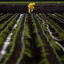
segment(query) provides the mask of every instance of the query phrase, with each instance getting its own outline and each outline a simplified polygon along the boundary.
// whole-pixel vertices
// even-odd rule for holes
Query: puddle
[[[3,57],[6,53],[6,50],[9,44],[10,44],[11,36],[13,35],[12,31],[8,36],[5,41],[2,49],[0,53],[0,61],[1,61]],[[14,30],[17,26],[22,16],[22,15],[21,13],[16,23],[13,27]]]

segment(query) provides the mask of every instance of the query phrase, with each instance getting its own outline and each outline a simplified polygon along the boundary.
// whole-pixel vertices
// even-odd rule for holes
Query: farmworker
[[[33,12],[35,4],[36,3],[30,3],[28,6],[28,13],[29,13]]]

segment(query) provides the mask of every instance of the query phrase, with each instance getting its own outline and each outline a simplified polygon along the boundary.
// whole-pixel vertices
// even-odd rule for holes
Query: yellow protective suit
[[[28,6],[28,13],[29,13],[33,12],[35,4],[36,3],[30,3]]]

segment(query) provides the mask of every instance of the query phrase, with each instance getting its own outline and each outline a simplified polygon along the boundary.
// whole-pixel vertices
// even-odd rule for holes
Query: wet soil
[[[60,26],[60,28],[64,30],[64,24],[60,22],[56,19],[50,16],[48,17],[53,20],[56,24]]]
[[[50,27],[50,29],[53,34],[53,36],[59,39],[60,39],[59,34],[58,33],[54,31],[55,30]],[[61,41],[57,41],[63,46],[64,46],[64,42],[61,38]],[[55,33],[54,34],[54,32],[55,32]]]
[[[0,17],[4,15],[2,12],[0,15]]]
[[[0,30],[1,33],[7,26],[15,16],[7,22]],[[11,15],[9,16],[7,17],[9,18],[3,19],[3,23],[4,22],[9,19],[12,15]],[[18,17],[19,17],[19,16],[18,15]],[[18,18],[17,17],[17,19],[18,19]],[[11,29],[10,28],[10,30],[11,30]]]
[[[34,28],[32,20],[30,15],[29,13],[28,21],[25,22],[27,23],[29,27],[30,33],[31,38],[26,38],[25,36],[25,40],[28,40],[29,44],[30,42],[30,47],[25,46],[25,48],[28,48],[32,51],[31,56],[32,54],[32,58],[31,58],[26,55],[23,56],[25,57],[21,60],[20,64],[38,64],[40,62],[41,58],[41,48],[39,48],[37,47],[36,36],[37,35],[34,31]]]
[[[22,48],[22,39],[21,41],[22,34],[24,27],[25,15],[24,16],[24,17],[22,21],[21,26],[17,34],[16,40],[15,43],[14,49],[11,56],[10,57],[6,64],[16,64],[16,62],[20,55]]]
[[[61,48],[60,52],[59,50],[56,51],[59,57],[62,58],[64,54],[63,50]],[[64,60],[62,60],[62,63],[64,63]]]
[[[58,28],[58,27],[54,21],[55,20],[52,20],[46,13],[47,18],[51,23],[52,24],[60,31],[58,32],[64,32],[61,28]]]
[[[46,38],[44,34],[43,35],[43,30],[38,22],[38,21],[35,16],[34,14],[33,16],[35,20],[36,25],[38,30],[38,32],[41,38],[45,44],[45,48],[47,55],[48,53],[47,58],[50,64],[60,64],[57,58],[56,57],[55,53],[54,53],[52,48]]]
[[[5,22],[7,20],[12,16],[12,14],[8,16],[1,20],[0,23],[1,24]]]
[[[52,3],[45,3],[47,4],[43,3],[44,4],[40,3],[38,3],[35,5],[35,9],[34,12],[36,13],[49,12],[64,12],[64,4],[60,3],[56,4],[55,3],[51,4]],[[20,4],[16,3],[17,4],[13,3],[7,4],[9,3],[5,4],[0,4],[0,12],[4,12],[5,13],[9,12],[18,13],[27,13],[28,11],[28,4],[26,2],[25,4],[23,3],[24,4],[18,3]]]
[[[60,50],[56,50],[56,51],[60,58],[62,57],[64,53],[62,49]],[[50,24],[49,27],[54,36],[57,37],[59,36],[58,33],[56,33],[54,29],[50,27]],[[58,41],[63,47],[64,45],[64,44],[63,40],[59,41]],[[51,22],[51,24],[55,25],[54,24],[54,23]],[[63,62],[64,64],[64,61],[62,61]],[[42,18],[42,17],[41,16],[41,18]]]
[[[51,27],[49,24],[49,28],[53,34],[53,36],[59,39],[60,39],[59,34],[52,28]],[[57,41],[63,46],[64,46],[64,42],[61,38],[61,41]],[[50,21],[52,25],[53,23],[54,27],[56,25],[54,23]],[[45,13],[47,17],[48,21],[49,20],[48,15]],[[43,17],[41,16],[40,16],[41,18]],[[59,30],[60,32],[62,31],[60,30]],[[46,20],[45,19],[45,21],[46,21]]]

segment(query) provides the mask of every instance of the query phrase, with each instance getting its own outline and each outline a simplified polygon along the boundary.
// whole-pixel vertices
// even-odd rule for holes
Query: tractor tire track
[[[14,52],[13,50],[12,54],[6,64],[16,64],[16,62],[20,55],[22,48],[22,43],[21,45],[22,41],[21,39],[22,35],[22,34],[24,27],[25,15],[24,16],[24,17],[22,21],[21,26],[17,34],[16,41],[15,40]]]

